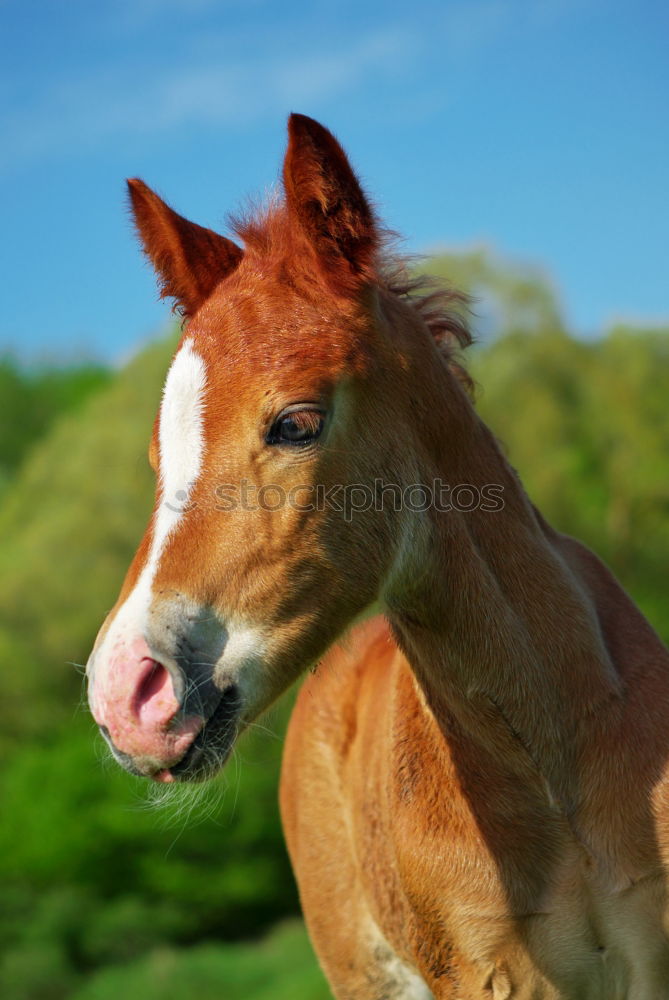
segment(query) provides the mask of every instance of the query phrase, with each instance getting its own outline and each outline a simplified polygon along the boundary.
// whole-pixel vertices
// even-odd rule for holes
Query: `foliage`
[[[208,940],[228,940],[253,935],[284,915],[297,912],[297,899],[281,835],[276,799],[280,743],[258,728],[245,737],[227,773],[206,787],[168,789],[171,799],[159,808],[152,807],[147,784],[127,777],[107,757],[104,770],[96,758],[93,725],[83,715],[43,745],[32,745],[11,755],[0,779],[0,792],[8,822],[0,827],[0,882],[3,887],[0,927],[5,952],[0,979],[0,996],[13,997],[9,982],[26,962],[26,976],[42,975],[25,956],[40,954],[53,997],[69,996],[70,985],[84,973],[104,965],[130,961],[169,940],[174,948]],[[282,729],[287,708],[275,710],[274,724]]]
[[[145,1000],[188,1000],[195,995],[200,1000],[219,1000],[223,996],[228,1000],[295,1000],[328,1000],[330,994],[322,975],[314,963],[306,934],[299,922],[282,923],[262,942],[253,942],[236,947],[207,944],[179,951],[165,946],[151,950],[147,956],[120,968],[106,969],[96,975],[80,990],[74,994],[73,1000],[115,1000],[119,996],[138,996]]]
[[[89,395],[98,390],[110,379],[111,373],[101,365],[93,363],[81,363],[71,367],[50,367],[43,364],[35,368],[23,366],[10,355],[0,356],[0,394],[6,414],[11,414],[11,419],[0,422],[0,493],[6,488],[28,451],[61,413],[77,410]]]
[[[209,943],[179,949],[159,939],[163,927],[155,923],[155,913],[146,913],[157,933],[147,936],[141,928],[137,937],[145,946],[142,954],[127,961],[110,963],[89,976],[72,970],[62,952],[50,937],[48,924],[44,924],[21,951],[10,953],[0,968],[0,986],[3,996],[18,1000],[53,1000],[63,996],[76,1000],[116,1000],[120,996],[145,1000],[190,1000],[195,996],[200,1000],[249,1000],[327,1000],[331,996],[322,974],[315,963],[307,937],[300,921],[282,922],[263,940],[234,945]],[[69,899],[55,909],[56,920],[70,919],[77,900]]]
[[[281,922],[297,914],[297,899],[282,840],[276,801],[281,742],[290,696],[264,722],[279,738],[258,727],[247,734],[226,773],[192,799],[178,797],[171,805],[150,808],[148,787],[111,764],[81,699],[81,678],[68,661],[83,663],[100,622],[113,602],[150,511],[154,483],[145,455],[151,425],[175,335],[151,346],[116,375],[65,369],[26,375],[11,362],[0,365],[0,392],[20,419],[2,428],[0,460],[8,486],[0,496],[0,665],[4,692],[0,706],[1,794],[5,819],[0,828],[0,995],[8,1000],[104,1000],[119,995],[146,1000],[243,996],[249,1000],[320,999],[328,995],[299,924]],[[552,288],[540,276],[478,252],[439,257],[432,268],[473,292],[489,310],[488,340],[467,359],[478,384],[478,409],[499,435],[532,498],[554,524],[591,544],[610,564],[665,638],[669,638],[669,620],[662,602],[669,549],[669,329],[646,331],[618,328],[588,343],[568,335]],[[45,415],[31,425],[30,408]]]

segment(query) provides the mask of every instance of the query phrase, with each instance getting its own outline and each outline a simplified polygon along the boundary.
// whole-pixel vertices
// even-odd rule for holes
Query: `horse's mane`
[[[395,232],[379,227],[380,245],[377,253],[376,278],[380,286],[412,308],[424,322],[452,372],[470,393],[473,388],[473,381],[460,359],[460,352],[472,344],[473,338],[468,321],[471,297],[443,281],[416,270],[420,258],[399,253],[397,249],[399,238]],[[229,217],[228,221],[231,229],[243,242],[247,250],[267,260],[272,258],[278,263],[286,260],[292,246],[291,223],[283,200],[275,193],[264,205],[249,204],[246,211]]]
[[[425,273],[417,273],[416,266],[423,258],[398,254],[396,249],[397,236],[390,232],[385,235],[380,258],[379,275],[381,284],[392,294],[404,301],[419,314],[447,362],[449,368],[469,392],[473,392],[473,381],[460,359],[460,353],[474,342],[468,321],[471,299],[469,295],[451,286],[447,282]]]

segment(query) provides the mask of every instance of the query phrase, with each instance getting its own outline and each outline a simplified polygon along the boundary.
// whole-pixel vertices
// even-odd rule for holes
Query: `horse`
[[[396,255],[339,141],[315,120],[290,116],[281,191],[267,206],[231,220],[236,241],[185,220],[139,179],[128,181],[136,228],[166,296],[174,298],[185,319],[182,337],[169,369],[148,452],[157,480],[153,515],[87,664],[90,708],[116,758],[128,771],[163,783],[204,780],[222,768],[239,734],[301,675],[306,674],[286,737],[280,792],[284,829],[310,937],[337,1000],[658,1000],[669,997],[667,870],[669,863],[669,657],[656,634],[604,564],[580,542],[553,529],[533,506],[494,436],[476,412],[460,351],[470,340],[463,300],[454,290],[422,287]]]

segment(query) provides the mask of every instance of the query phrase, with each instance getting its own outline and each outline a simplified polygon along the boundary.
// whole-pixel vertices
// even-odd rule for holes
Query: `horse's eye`
[[[304,445],[312,442],[318,438],[323,429],[325,417],[322,411],[307,408],[284,411],[274,423],[267,438],[267,444],[274,444]]]

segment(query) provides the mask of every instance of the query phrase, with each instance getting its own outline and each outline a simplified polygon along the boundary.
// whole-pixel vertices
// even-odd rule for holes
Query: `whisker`
[[[257,722],[250,722],[246,724],[248,729],[256,729],[280,743],[284,743],[284,736],[277,733],[273,730],[262,724]]]

